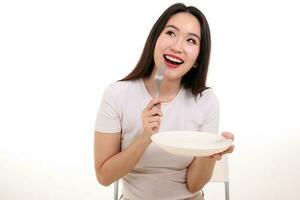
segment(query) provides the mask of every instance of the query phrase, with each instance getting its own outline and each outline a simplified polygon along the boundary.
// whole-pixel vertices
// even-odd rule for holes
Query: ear
[[[195,62],[193,66],[191,67],[196,68],[199,67],[197,66],[199,65]]]

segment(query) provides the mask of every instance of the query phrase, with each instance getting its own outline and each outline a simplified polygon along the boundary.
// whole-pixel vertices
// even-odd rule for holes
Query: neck
[[[181,82],[180,78],[179,80],[169,80],[165,78],[164,79],[160,87],[160,97],[164,103],[170,101],[176,97],[181,87],[180,82]],[[151,97],[155,98],[157,93],[157,89],[155,83],[155,79],[153,75],[152,75],[148,78],[144,79],[145,86],[151,96]]]

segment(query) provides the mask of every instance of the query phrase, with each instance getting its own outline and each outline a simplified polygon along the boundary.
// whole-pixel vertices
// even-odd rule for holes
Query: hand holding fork
[[[165,63],[162,63],[155,76],[156,94],[156,98],[152,99],[143,111],[142,114],[142,119],[144,130],[144,132],[148,138],[150,138],[152,134],[157,133],[160,127],[160,122],[162,115],[162,113],[160,109],[160,105],[161,101],[158,97],[160,96],[160,87],[163,80],[163,78],[166,67]]]

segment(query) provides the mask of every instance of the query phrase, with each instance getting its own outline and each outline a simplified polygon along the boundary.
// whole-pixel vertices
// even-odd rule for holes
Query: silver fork
[[[166,68],[166,64],[165,63],[161,63],[160,67],[157,72],[155,76],[155,82],[157,91],[156,96],[157,97],[161,96],[160,95],[160,86],[163,80],[164,73]]]

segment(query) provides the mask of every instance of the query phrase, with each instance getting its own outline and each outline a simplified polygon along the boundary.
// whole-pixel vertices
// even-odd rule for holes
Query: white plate
[[[159,132],[151,136],[153,142],[166,151],[173,154],[185,156],[196,156],[200,157],[209,156],[214,154],[219,153],[225,150],[232,144],[232,140],[228,140],[221,136],[216,134],[203,132],[191,131],[170,131],[166,132]]]

